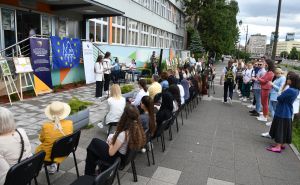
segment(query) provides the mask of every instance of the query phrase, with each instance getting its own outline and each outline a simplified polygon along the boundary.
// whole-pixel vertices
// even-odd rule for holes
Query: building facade
[[[162,56],[164,61],[180,54],[180,51],[184,49],[186,36],[185,21],[185,16],[183,12],[183,5],[181,1],[173,0],[79,0],[58,1],[42,0],[37,1],[31,0],[9,0],[11,1],[0,0],[0,54],[9,60],[15,56],[22,55],[27,56],[30,51],[29,43],[24,41],[33,33],[45,37],[54,36],[76,38],[90,41],[104,52],[110,51],[113,57],[118,57],[120,62],[127,63],[135,59],[140,67],[150,59],[152,52],[155,51],[158,58],[162,50]],[[55,70],[51,71],[53,85],[66,84],[79,81],[84,80],[84,65],[80,63],[80,66],[67,69]]]
[[[295,33],[288,33],[287,32],[285,41],[294,41],[295,39]]]
[[[277,43],[277,47],[276,54],[278,56],[280,56],[280,53],[284,51],[288,52],[288,53],[293,49],[291,48],[296,47],[296,48],[299,52],[300,48],[300,43],[299,41],[295,41],[291,40],[293,41],[281,41]]]
[[[251,35],[248,41],[247,46],[247,52],[251,54],[251,57],[260,57],[265,55],[266,51],[266,45],[267,37],[266,35],[256,34],[255,35]]]

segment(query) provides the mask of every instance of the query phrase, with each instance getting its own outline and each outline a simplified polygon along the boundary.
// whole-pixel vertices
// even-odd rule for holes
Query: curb
[[[292,150],[295,154],[300,161],[300,154],[298,150],[297,149],[294,144],[289,144],[289,146],[290,146]]]

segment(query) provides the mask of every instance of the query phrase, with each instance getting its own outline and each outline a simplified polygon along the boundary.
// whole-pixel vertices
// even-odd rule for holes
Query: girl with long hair
[[[145,96],[149,96],[149,92],[147,90],[147,83],[145,79],[140,79],[138,82],[139,87],[140,89],[138,93],[134,99],[134,102],[132,99],[132,104],[136,106],[139,106],[142,98]]]
[[[260,78],[257,78],[261,86],[261,102],[263,110],[263,115],[256,118],[260,121],[267,122],[268,112],[269,114],[269,109],[268,105],[269,99],[270,90],[272,89],[272,85],[269,83],[273,81],[274,76],[275,66],[273,61],[271,60],[266,60],[266,64],[267,72],[265,75]]]
[[[149,130],[152,136],[154,135],[156,128],[155,118],[154,113],[154,104],[152,98],[149,96],[144,96],[141,101],[141,102],[140,106],[143,111],[143,112],[140,116],[141,122],[143,127],[145,131],[147,131]]]
[[[174,84],[173,84],[169,87],[168,91],[172,94],[173,98],[173,112],[176,112],[179,108],[181,105],[181,100],[180,91],[178,86]]]
[[[144,131],[140,122],[139,112],[135,106],[128,104],[125,108],[120,120],[117,126],[115,133],[109,135],[106,142],[97,138],[93,139],[87,148],[87,153],[85,171],[85,175],[95,176],[96,162],[100,160],[109,163],[113,163],[119,156],[123,161],[128,149],[133,150],[139,150],[146,144],[146,139]]]
[[[103,60],[104,77],[104,93],[105,91],[106,95],[108,95],[109,85],[111,77],[111,67],[112,69],[111,63],[111,59],[110,61],[111,54],[110,52],[106,52]]]
[[[104,73],[103,64],[103,56],[101,55],[99,55],[96,62],[94,66],[94,69],[96,81],[96,91],[95,96],[97,99],[102,97],[103,85],[104,74],[103,71]]]

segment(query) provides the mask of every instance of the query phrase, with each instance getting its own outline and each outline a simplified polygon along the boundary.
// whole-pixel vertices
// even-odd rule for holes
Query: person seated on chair
[[[54,142],[59,139],[65,136],[69,135],[73,133],[73,122],[70,120],[65,120],[69,115],[71,111],[71,110],[70,106],[66,103],[55,101],[46,107],[45,112],[46,117],[51,121],[49,121],[45,122],[42,126],[42,127],[41,131],[39,135],[39,139],[42,143],[37,147],[35,152],[37,153],[43,150],[46,152],[45,161],[51,161],[50,156],[51,158],[51,153]],[[48,167],[48,169],[49,173],[55,173],[57,169],[57,164],[55,163],[61,163],[64,161],[65,157],[62,157],[54,159],[54,163]]]
[[[173,98],[173,111],[171,112],[175,112],[178,111],[178,110],[181,105],[181,100],[179,87],[175,84],[172,84],[169,88],[168,90],[171,94]]]
[[[0,108],[0,185],[3,185],[5,181],[6,177],[6,175],[11,166],[12,166],[18,163],[22,160],[23,160],[32,156],[30,143],[26,133],[23,129],[20,128],[16,129],[16,125],[12,112],[5,108],[1,107]]]
[[[107,99],[108,103],[108,110],[109,110],[105,118],[105,124],[108,125],[110,124],[108,123],[114,123],[119,122],[120,119],[124,111],[124,110],[126,103],[126,99],[123,97],[122,96],[120,86],[117,84],[113,84],[110,89],[111,97]]]
[[[134,106],[139,106],[142,98],[145,96],[149,96],[149,92],[147,90],[147,83],[145,79],[140,79],[138,83],[140,89],[139,91],[134,99],[130,99],[131,104],[136,105]]]
[[[141,123],[143,127],[145,132],[148,132],[146,131],[150,130],[151,135],[154,135],[156,129],[154,111],[154,106],[152,98],[149,96],[144,96],[141,101],[141,102],[140,106],[143,111],[144,112],[140,115]]]
[[[189,90],[189,86],[190,86],[188,81],[186,79],[182,79],[181,82],[182,87],[183,85],[184,93],[184,98],[185,102],[189,100],[190,96]]]
[[[163,92],[161,96],[162,96],[162,102],[158,112],[157,111],[156,118],[157,128],[159,128],[163,121],[170,119],[172,117],[173,105],[173,98],[170,92],[166,91],[164,92]]]
[[[96,167],[98,161],[107,163],[112,164],[119,156],[122,162],[124,159],[128,149],[133,150],[139,150],[146,144],[146,139],[144,131],[140,122],[139,112],[135,106],[127,104],[119,122],[115,133],[109,135],[106,142],[95,137],[88,146],[87,149],[87,154],[85,162],[86,163],[85,168],[85,175],[96,176]],[[105,170],[104,168],[100,170]]]
[[[159,76],[155,74],[153,75],[152,76],[152,82],[148,89],[149,95],[152,99],[154,99],[155,95],[162,92],[162,88],[160,84],[158,83],[159,79]]]
[[[139,77],[140,73],[141,72],[137,71],[137,67],[136,64],[135,59],[132,59],[131,64],[129,66],[129,73],[132,74],[132,80],[134,83],[135,79],[134,81],[135,77],[136,74],[137,76],[137,80],[139,80]]]
[[[161,75],[161,80],[160,85],[161,83],[162,89],[163,91],[167,89],[168,87],[169,89],[168,75],[168,73],[166,72],[162,72]]]

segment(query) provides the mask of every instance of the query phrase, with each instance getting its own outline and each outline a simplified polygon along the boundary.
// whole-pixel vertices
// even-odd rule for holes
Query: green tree
[[[280,53],[280,57],[285,58],[287,58],[289,55],[290,54],[286,51],[284,51]]]
[[[217,55],[234,53],[236,47],[236,43],[238,43],[239,31],[236,18],[238,11],[239,11],[238,4],[235,0],[184,0],[186,8],[187,20],[191,25],[199,31],[200,36],[202,40],[202,44],[205,50],[214,53],[216,51]]]
[[[203,51],[202,42],[198,31],[196,29],[191,36],[191,38],[189,46],[189,50],[193,53],[197,55],[198,55]]]
[[[298,52],[296,47],[293,47],[291,51],[290,50],[289,59],[298,59],[300,54],[299,51]]]

